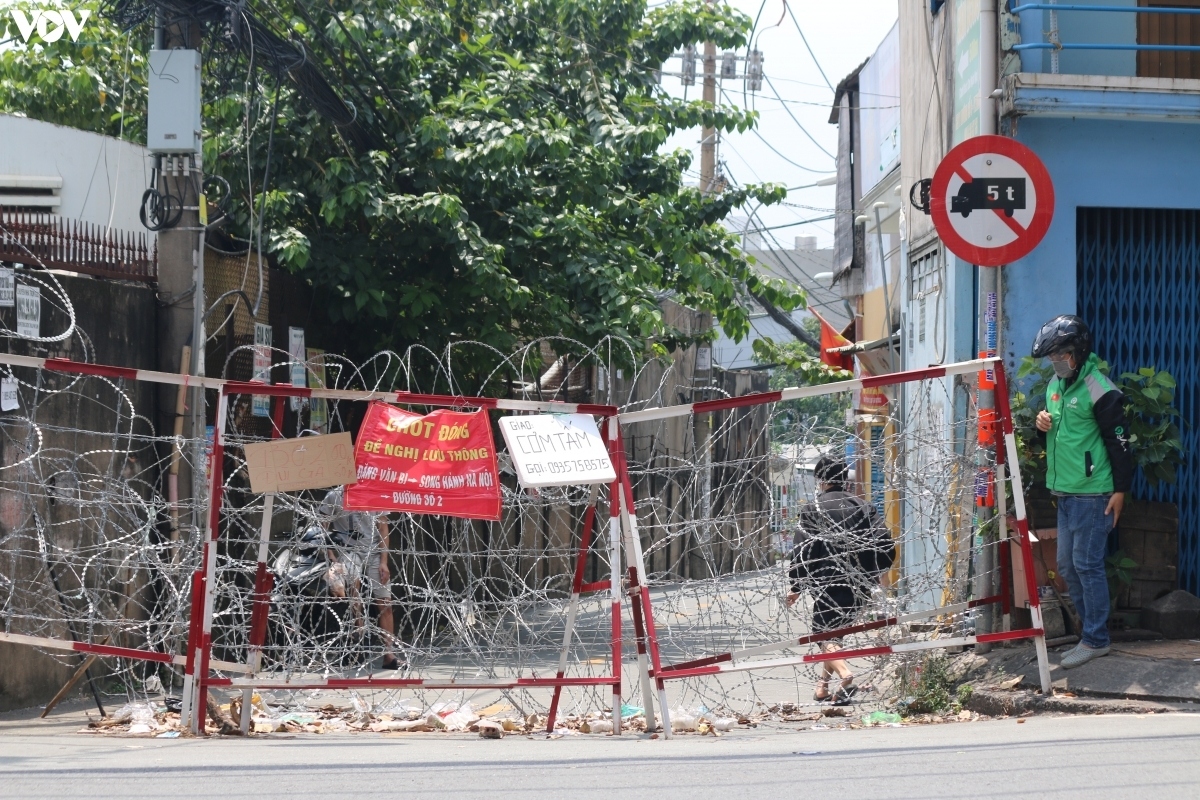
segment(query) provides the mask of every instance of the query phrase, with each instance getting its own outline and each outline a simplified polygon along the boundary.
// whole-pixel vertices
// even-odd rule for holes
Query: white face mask
[[[1071,367],[1069,360],[1065,358],[1060,360],[1051,359],[1050,362],[1057,377],[1065,379],[1071,377],[1075,374],[1075,369]]]

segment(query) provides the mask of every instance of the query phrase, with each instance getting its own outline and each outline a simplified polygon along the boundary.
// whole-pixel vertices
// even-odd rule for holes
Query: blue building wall
[[[1028,256],[1004,269],[1005,357],[1010,369],[1027,353],[1038,328],[1045,321],[1061,313],[1075,313],[1076,281],[1076,206],[1099,206],[1145,208],[1200,208],[1200,126],[1182,123],[1040,118],[1025,117],[1017,125],[1016,138],[1031,148],[1044,162],[1053,181],[1056,200],[1054,218],[1044,241]]]
[[[1058,11],[1059,39],[1060,43],[1113,44],[1135,44],[1137,39],[1137,14],[1125,12]],[[1059,73],[1128,76],[1136,75],[1137,53],[1132,51],[1092,50],[1064,50],[1059,52]],[[1022,43],[1049,41],[1047,32],[1051,29],[1049,11],[1039,10],[1020,13]],[[1051,73],[1050,50],[1022,51],[1021,71]],[[1137,7],[1137,0],[1087,0],[1087,5],[1123,7]]]
[[[1087,288],[1093,306],[1100,297],[1106,318],[1088,321],[1097,329],[1099,355],[1112,361],[1116,373],[1148,365],[1170,370],[1180,382],[1175,404],[1183,413],[1184,467],[1179,470],[1177,484],[1151,489],[1140,475],[1134,482],[1133,497],[1178,503],[1180,512],[1179,586],[1200,593],[1200,442],[1198,392],[1193,351],[1200,324],[1196,312],[1200,281],[1187,277],[1197,272],[1186,251],[1168,252],[1172,245],[1140,230],[1141,241],[1131,241],[1129,253],[1108,262],[1105,272],[1081,273],[1090,265],[1077,248],[1077,208],[1200,209],[1200,126],[1183,123],[1024,118],[1017,124],[1016,136],[1043,159],[1054,183],[1056,196],[1055,216],[1045,240],[1029,256],[1005,268],[1004,337],[1006,362],[1012,369],[1027,353],[1039,325],[1055,315],[1076,312],[1081,288]],[[1126,307],[1107,298],[1108,286],[1130,298]],[[1102,233],[1116,236],[1116,228]]]

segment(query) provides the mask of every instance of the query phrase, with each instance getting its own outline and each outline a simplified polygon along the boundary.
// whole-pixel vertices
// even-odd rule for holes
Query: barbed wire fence
[[[741,716],[783,704],[811,705],[832,638],[814,624],[815,601],[833,584],[848,587],[857,599],[848,634],[837,637],[852,660],[861,703],[886,703],[906,665],[939,641],[956,642],[974,634],[973,603],[1007,600],[972,596],[974,555],[989,541],[975,521],[978,477],[991,467],[979,440],[973,369],[905,382],[884,410],[838,418],[799,400],[764,397],[762,403],[621,423],[662,668],[672,705]],[[503,513],[496,523],[406,513],[381,516],[385,533],[361,541],[317,539],[331,528],[324,490],[276,493],[267,527],[266,562],[275,582],[269,593],[257,582],[266,498],[250,490],[241,448],[255,441],[314,432],[314,405],[298,404],[294,431],[255,415],[250,395],[229,398],[212,627],[213,674],[229,681],[246,675],[257,603],[266,610],[258,672],[275,709],[303,709],[330,702],[380,709],[431,708],[492,697],[519,715],[544,714],[551,694],[545,688],[455,689],[453,683],[556,675],[590,488],[521,489],[499,439]],[[132,699],[179,690],[192,622],[191,593],[202,555],[198,527],[177,522],[203,516],[207,499],[174,497],[167,478],[175,459],[204,474],[205,442],[160,434],[138,410],[146,384],[127,377],[68,374],[43,367],[9,366],[6,373],[19,387],[19,408],[0,414],[0,618],[3,636],[35,645],[73,667],[81,654],[46,642],[85,642],[101,658],[94,671],[106,691]],[[437,354],[419,347],[379,354],[360,365],[330,354],[309,369],[310,383],[336,391],[399,391],[467,397],[501,393],[515,399],[610,404],[625,414],[766,391],[765,380],[744,373],[696,374],[694,355],[682,350],[671,359],[642,359],[626,343],[610,338],[593,347],[551,338],[506,354],[477,343],[458,343]],[[875,508],[896,543],[896,562],[879,577],[855,567],[854,555],[872,547],[861,530],[808,531],[825,540],[839,567],[831,573],[789,577],[796,520],[818,492],[811,468],[820,456],[842,458],[852,471],[851,486]],[[610,599],[606,591],[583,594],[566,648],[569,677],[601,679],[613,673]],[[594,715],[608,705],[608,685],[582,683],[563,687],[563,717]],[[329,400],[319,430],[354,430],[364,402]],[[612,568],[600,529],[582,565],[585,582],[601,582]],[[333,682],[382,674],[410,685],[338,691]],[[640,696],[637,666],[628,647],[618,670],[630,705]],[[831,389],[837,410],[855,408],[854,391]],[[600,490],[596,519],[609,519],[607,489]],[[729,670],[696,674],[696,664],[723,663]],[[626,613],[622,640],[640,638]],[[375,562],[391,573],[386,584],[374,579]],[[302,581],[289,574],[307,563],[311,573]],[[794,587],[803,597],[791,608],[784,601]],[[286,351],[272,351],[276,366],[291,361]]]

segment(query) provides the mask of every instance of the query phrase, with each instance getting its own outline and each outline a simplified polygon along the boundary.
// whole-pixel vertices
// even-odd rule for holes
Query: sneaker
[[[1070,654],[1075,652],[1085,645],[1081,641],[1066,650],[1061,651],[1061,657],[1066,658]]]
[[[1061,660],[1060,665],[1065,669],[1071,669],[1082,665],[1096,658],[1108,655],[1110,651],[1110,647],[1093,648],[1089,646],[1081,644],[1080,646],[1066,654]]]

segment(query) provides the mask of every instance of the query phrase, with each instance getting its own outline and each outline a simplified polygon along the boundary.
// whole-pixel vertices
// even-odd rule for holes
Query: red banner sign
[[[487,411],[469,413],[441,410],[420,416],[381,402],[373,402],[359,430],[355,448],[357,483],[345,489],[345,508],[349,510],[401,511],[498,521],[500,517],[501,497],[496,455]]]

